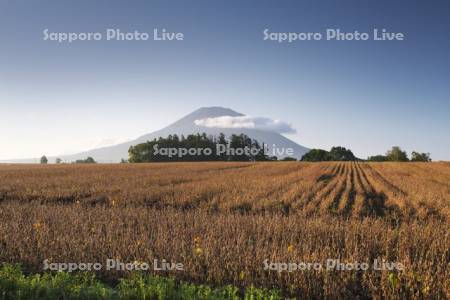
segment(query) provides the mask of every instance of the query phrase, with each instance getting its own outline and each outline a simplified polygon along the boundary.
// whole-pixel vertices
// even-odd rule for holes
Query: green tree
[[[252,144],[252,141],[246,135],[242,134],[238,135],[232,134],[230,140],[230,148],[233,149],[245,149],[245,147],[247,147],[251,148]],[[250,160],[250,157],[244,153],[240,154],[239,152],[235,151],[235,153],[232,153],[230,160],[235,161],[246,161]]]
[[[62,163],[62,159],[60,158],[56,158],[55,161],[56,164],[61,164]]]
[[[310,161],[314,162],[323,161],[328,161],[332,160],[332,158],[329,152],[325,150],[319,149],[313,149],[309,151],[309,152],[302,156],[301,161]]]
[[[88,157],[85,161],[87,163],[96,163],[96,162],[92,157]]]
[[[430,155],[430,153],[420,153],[413,151],[411,155],[411,161],[416,162],[430,162],[432,161]]]
[[[76,160],[75,163],[80,164],[95,164],[96,162],[92,157],[88,157],[88,158],[80,160]]]
[[[366,160],[373,162],[383,162],[388,161],[388,157],[383,155],[374,155],[376,156],[371,156]]]
[[[353,161],[357,159],[354,155],[350,149],[346,149],[345,147],[337,146],[331,148],[330,153],[331,159],[334,161]]]
[[[151,154],[150,150],[154,149],[153,148],[151,142],[145,142],[147,143],[142,143],[134,146],[130,146],[129,151],[128,149],[129,156],[129,160],[127,160],[131,163],[141,163],[143,162],[150,161]]]
[[[386,156],[389,161],[400,162],[405,162],[409,160],[406,152],[401,150],[401,148],[397,146],[395,146],[385,154],[387,155]]]
[[[301,158],[302,161],[353,161],[358,159],[354,155],[351,150],[341,146],[336,146],[331,148],[329,152],[325,150],[319,149],[312,149]]]
[[[48,162],[48,160],[46,156],[45,155],[41,157],[40,160],[40,164],[47,164]]]
[[[297,161],[297,159],[296,158],[287,156],[287,157],[282,158],[280,161]]]

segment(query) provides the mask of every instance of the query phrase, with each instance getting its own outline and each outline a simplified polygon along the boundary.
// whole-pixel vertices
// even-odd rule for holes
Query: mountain
[[[59,156],[63,161],[70,162],[79,159],[84,159],[89,156],[94,158],[97,162],[109,163],[118,162],[122,159],[128,159],[128,150],[130,146],[141,143],[161,137],[166,137],[171,134],[186,135],[205,132],[209,135],[216,135],[223,133],[227,136],[234,134],[245,134],[261,143],[266,143],[270,151],[273,144],[280,149],[292,148],[294,152],[294,157],[299,158],[310,150],[301,146],[280,134],[272,131],[264,130],[241,128],[214,128],[199,126],[195,124],[195,120],[225,116],[239,117],[244,115],[230,109],[221,107],[203,107],[178,120],[174,123],[162,129],[149,134],[144,135],[134,140],[116,145],[112,146],[104,147],[83,152],[72,155]],[[53,162],[56,157],[49,157],[49,161]],[[284,155],[275,155],[280,158]]]

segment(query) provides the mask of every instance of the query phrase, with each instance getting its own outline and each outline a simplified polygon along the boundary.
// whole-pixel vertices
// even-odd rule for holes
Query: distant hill
[[[294,151],[294,157],[300,159],[309,149],[296,143],[276,132],[265,130],[242,128],[214,128],[199,126],[195,124],[195,120],[225,116],[237,117],[244,115],[230,109],[221,107],[203,107],[189,114],[170,125],[160,130],[142,136],[134,140],[112,146],[104,147],[91,150],[71,155],[66,155],[58,156],[64,161],[69,162],[85,158],[89,156],[94,158],[97,162],[104,163],[111,163],[120,162],[120,159],[128,159],[128,150],[130,146],[141,143],[161,137],[166,137],[171,134],[184,135],[206,132],[205,133],[216,136],[222,132],[227,136],[234,134],[245,134],[261,143],[266,143],[271,150],[271,145],[275,144],[277,148],[292,148]],[[37,160],[21,160],[17,162],[34,162]],[[49,157],[49,161],[53,162],[56,157]]]

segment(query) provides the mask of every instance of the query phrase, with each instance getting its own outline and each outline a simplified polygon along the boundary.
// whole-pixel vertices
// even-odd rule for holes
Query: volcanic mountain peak
[[[104,147],[91,150],[71,155],[58,156],[64,161],[69,162],[88,157],[93,157],[97,162],[109,163],[120,162],[121,159],[127,159],[129,147],[137,144],[142,143],[173,134],[182,135],[186,136],[190,134],[203,133],[210,135],[216,136],[223,132],[227,137],[233,134],[245,134],[251,138],[265,144],[270,148],[292,148],[294,152],[293,156],[299,159],[309,150],[276,132],[259,128],[224,128],[208,127],[196,125],[196,120],[200,120],[210,118],[216,118],[225,116],[234,117],[244,117],[245,115],[228,108],[216,106],[210,107],[203,107],[196,110],[168,126],[157,131],[142,136],[134,140],[112,146]],[[19,162],[32,162],[36,159],[30,160],[22,160]],[[49,161],[54,161],[57,157],[49,157]]]

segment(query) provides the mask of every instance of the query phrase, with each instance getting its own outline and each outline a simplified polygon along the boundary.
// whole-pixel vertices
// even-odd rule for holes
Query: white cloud
[[[202,126],[212,128],[238,128],[255,129],[273,131],[273,132],[290,134],[291,133],[296,133],[296,130],[289,124],[285,122],[279,120],[262,117],[240,116],[236,117],[228,116],[220,116],[222,117],[207,118],[195,120],[194,123],[199,126]]]

